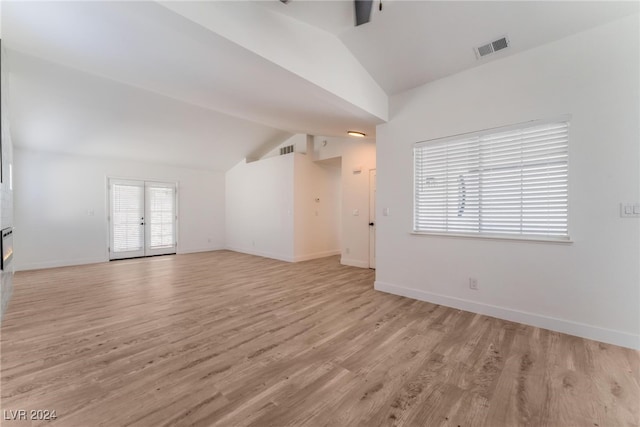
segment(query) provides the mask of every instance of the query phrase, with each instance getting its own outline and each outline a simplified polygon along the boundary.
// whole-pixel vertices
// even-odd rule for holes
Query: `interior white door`
[[[110,231],[110,260],[176,253],[176,185],[172,183],[150,182],[130,180],[109,179],[110,205],[109,227]]]
[[[369,268],[376,269],[376,250],[375,252],[376,244],[376,170],[372,169],[370,172],[369,187],[370,185],[369,210]]]
[[[110,259],[118,259],[144,256],[145,252],[144,235],[144,181],[110,180],[109,184],[110,192]]]

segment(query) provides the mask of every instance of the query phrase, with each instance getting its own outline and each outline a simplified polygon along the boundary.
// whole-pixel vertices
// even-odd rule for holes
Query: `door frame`
[[[145,218],[144,241],[144,248],[145,256],[149,256],[173,254],[177,253],[177,237],[176,233],[177,227],[177,211],[176,207],[177,201],[177,187],[174,182],[144,181],[144,204]],[[173,224],[173,229],[174,243],[169,251],[167,247],[158,248],[154,249],[150,247],[150,218],[148,217],[149,211],[149,204],[150,200],[147,196],[147,188],[153,186],[154,183],[156,188],[174,188],[174,206],[173,213],[174,217]]]
[[[108,209],[107,216],[108,220],[107,225],[109,233],[108,247],[109,245],[108,259],[111,260],[134,258],[145,256],[145,217],[145,208],[144,204],[145,182],[137,180],[117,179],[112,178],[108,182]],[[113,200],[112,202],[112,185],[117,185],[119,184],[140,187],[142,194],[142,202],[143,200],[141,224],[142,228],[143,226],[141,247],[139,250],[116,253],[111,250],[113,242],[112,211]]]
[[[377,229],[376,219],[377,186],[377,172],[375,168],[369,170],[369,216],[368,220],[369,228],[369,268],[374,269],[376,268],[376,227]]]
[[[170,183],[175,185],[175,244],[175,254],[179,253],[179,246],[180,242],[179,229],[180,213],[179,192],[180,182],[181,181],[161,178],[153,179],[127,176],[105,175],[104,180],[105,195],[104,199],[105,207],[104,211],[105,213],[104,217],[106,244],[105,249],[105,259],[107,262],[111,260],[111,224],[110,220],[111,214],[111,203],[110,182],[111,180],[122,181],[140,181],[144,183],[148,182],[163,183]],[[152,255],[141,255],[142,257],[147,256],[154,256]]]

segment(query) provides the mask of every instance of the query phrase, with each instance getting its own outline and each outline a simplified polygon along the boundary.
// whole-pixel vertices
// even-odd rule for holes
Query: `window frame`
[[[460,238],[534,242],[559,243],[573,243],[570,231],[570,143],[571,114],[567,114],[548,119],[534,120],[476,131],[416,142],[412,146],[413,176],[413,197],[412,230],[409,234],[423,236],[434,236]],[[416,150],[421,147],[433,144],[444,144],[454,141],[473,138],[481,138],[500,133],[518,130],[523,130],[534,127],[553,123],[565,123],[567,127],[566,187],[566,235],[556,236],[536,234],[503,233],[492,231],[484,232],[480,230],[471,232],[431,230],[418,230],[416,226],[418,217],[417,206],[418,201],[417,184],[417,167]]]

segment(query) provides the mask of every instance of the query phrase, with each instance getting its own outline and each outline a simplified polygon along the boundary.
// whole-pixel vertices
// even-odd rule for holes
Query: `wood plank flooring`
[[[3,426],[397,426],[545,426],[572,427],[638,426],[640,422],[640,354],[631,350],[374,291],[372,271],[343,266],[334,257],[293,264],[225,251],[221,251],[17,273],[15,291],[1,330],[1,404],[3,419],[20,410],[56,410],[57,420],[2,421]]]

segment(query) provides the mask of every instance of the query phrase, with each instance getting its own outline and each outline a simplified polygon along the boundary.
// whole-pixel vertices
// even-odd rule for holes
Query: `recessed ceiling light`
[[[365,137],[366,135],[365,133],[357,131],[355,131],[349,130],[351,131],[347,131],[347,134],[351,136],[361,137]]]

